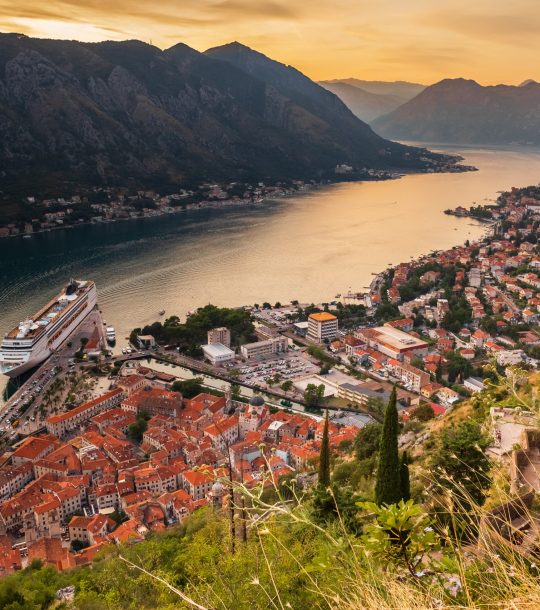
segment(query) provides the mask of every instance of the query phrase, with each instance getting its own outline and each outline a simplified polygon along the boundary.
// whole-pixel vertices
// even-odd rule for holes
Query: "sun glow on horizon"
[[[483,84],[518,83],[529,78],[540,80],[534,70],[540,46],[536,33],[540,28],[540,11],[536,0],[516,0],[512,4],[498,0],[440,0],[435,3],[431,0],[385,0],[375,3],[370,0],[313,0],[304,4],[280,0],[162,0],[159,4],[138,0],[94,0],[90,3],[82,3],[78,0],[21,0],[15,8],[12,0],[0,0],[0,30],[47,38],[74,39],[89,42],[138,38],[164,49],[180,42],[199,50],[237,40],[284,63],[292,65],[316,80],[346,77],[387,80],[410,80],[427,84],[446,78],[472,78]]]

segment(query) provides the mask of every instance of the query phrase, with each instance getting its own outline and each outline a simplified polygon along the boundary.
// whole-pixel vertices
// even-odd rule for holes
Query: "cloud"
[[[211,9],[220,13],[242,18],[263,17],[267,17],[279,19],[297,19],[303,12],[299,10],[300,4],[294,9],[291,2],[283,2],[273,1],[261,2],[257,0],[248,1],[236,0],[223,0],[212,5]]]
[[[282,62],[293,65],[314,78],[321,79],[344,75],[385,79],[406,78],[411,80],[432,81],[454,75],[465,75],[481,82],[492,82],[539,76],[523,72],[535,64],[540,39],[535,35],[540,28],[540,11],[535,0],[474,0],[406,0],[383,0],[310,0],[306,2],[290,0],[163,0],[151,2],[142,0],[19,0],[15,9],[13,0],[0,0],[0,30],[22,32],[30,35],[94,40],[102,38],[139,38],[165,48],[180,41],[200,50],[235,40],[239,40]]]
[[[429,11],[418,20],[420,24],[451,32],[460,36],[469,38],[475,41],[482,40],[493,44],[518,45],[524,45],[537,44],[538,32],[540,28],[540,13],[538,4],[536,0],[520,0],[512,4],[512,11],[507,3],[498,7],[493,1],[487,6],[483,4],[475,4],[474,8],[466,7],[456,10],[447,7],[433,11]]]

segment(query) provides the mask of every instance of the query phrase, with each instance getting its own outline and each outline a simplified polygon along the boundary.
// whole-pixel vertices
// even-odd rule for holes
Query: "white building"
[[[308,318],[308,337],[318,342],[322,342],[326,340],[330,341],[334,339],[338,336],[338,321],[337,317],[327,312],[311,313]]]
[[[464,382],[464,386],[468,389],[473,392],[478,392],[484,390],[484,385],[483,380],[475,377],[468,377]]]
[[[281,336],[279,336],[274,338],[253,343],[246,344],[241,347],[241,355],[247,360],[271,356],[288,350],[288,338]]]
[[[498,364],[502,366],[515,365],[519,364],[525,361],[525,353],[521,350],[503,350],[496,353],[495,356]]]
[[[212,365],[220,365],[234,361],[235,355],[231,349],[221,343],[210,343],[212,344],[203,345],[202,348],[205,357]]]
[[[260,395],[256,395],[250,399],[248,407],[241,411],[239,415],[239,430],[240,438],[244,439],[247,432],[255,432],[260,426],[263,420],[263,415],[266,411],[264,400]]]
[[[392,358],[399,360],[403,360],[405,355],[425,356],[428,352],[428,343],[398,329],[387,326],[372,328],[363,328],[356,331],[355,335],[366,343],[371,347]]]

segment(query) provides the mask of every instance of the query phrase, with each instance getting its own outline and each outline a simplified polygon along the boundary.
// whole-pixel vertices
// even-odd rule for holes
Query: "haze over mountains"
[[[518,86],[503,85],[483,86],[472,80],[460,79],[446,79],[427,88],[412,99],[388,114],[375,119],[372,124],[374,130],[384,136],[404,140],[446,143],[502,145],[517,144],[540,145],[540,84],[530,79]]]
[[[147,186],[196,184],[203,180],[266,180],[327,177],[337,164],[346,163],[356,168],[426,168],[437,156],[385,140],[352,114],[338,98],[295,70],[235,42],[201,53],[180,43],[164,51],[139,41],[84,43],[73,41],[35,39],[15,34],[0,34],[0,163],[3,192],[27,192],[39,189],[56,191],[78,185],[134,183]]]
[[[381,81],[369,81],[352,78],[338,79],[319,82],[322,86],[336,94],[349,108],[355,115],[364,121],[370,123],[375,119],[392,111],[411,99],[425,89],[425,85],[400,81],[391,82]]]

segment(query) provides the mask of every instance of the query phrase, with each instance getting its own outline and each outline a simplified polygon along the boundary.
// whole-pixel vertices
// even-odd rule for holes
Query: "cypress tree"
[[[401,492],[402,498],[405,502],[409,500],[411,496],[410,491],[410,484],[408,453],[404,451],[401,458],[400,471],[401,488]]]
[[[394,387],[391,394],[390,399],[385,411],[383,426],[379,449],[379,458],[375,491],[375,500],[378,505],[389,505],[399,502],[402,496],[401,490],[400,463],[398,451],[398,421],[396,388]]]
[[[329,434],[329,426],[328,411],[326,411],[323,433],[321,444],[319,464],[318,483],[320,487],[327,488],[330,484],[330,457]]]
[[[442,363],[442,358],[439,358],[439,360],[437,364],[436,373],[436,381],[439,383],[441,383],[443,374]]]

